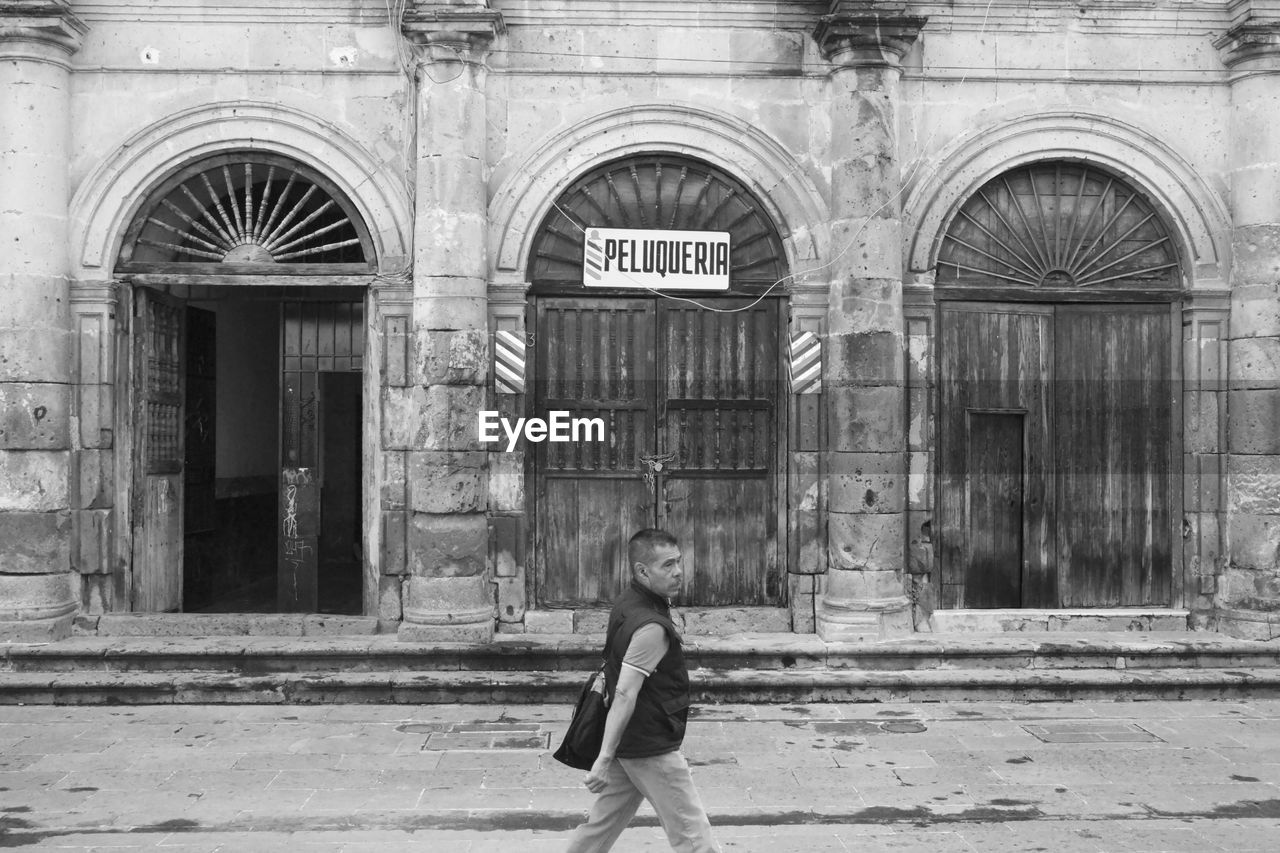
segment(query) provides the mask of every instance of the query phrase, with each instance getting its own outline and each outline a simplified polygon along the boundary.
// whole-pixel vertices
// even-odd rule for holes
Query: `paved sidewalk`
[[[727,851],[878,851],[1099,853],[1103,851],[1274,851],[1280,843],[1280,701],[1192,702],[735,705],[703,707],[691,725],[686,750],[721,844]],[[543,706],[339,706],[266,706],[0,707],[0,848],[185,851],[423,852],[558,851],[591,802],[580,773],[560,766],[546,752],[563,730],[568,708]],[[668,850],[647,806],[616,848],[621,853]]]

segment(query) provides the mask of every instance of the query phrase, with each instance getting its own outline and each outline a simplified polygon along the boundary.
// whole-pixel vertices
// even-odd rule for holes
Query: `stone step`
[[[276,673],[431,672],[586,672],[598,662],[603,638],[597,635],[498,636],[491,645],[407,643],[387,635],[303,637],[77,637],[55,643],[0,645],[0,672],[201,672],[256,676]],[[865,643],[827,643],[812,635],[780,634],[740,634],[727,637],[686,637],[685,652],[690,665],[716,671],[761,670],[834,670],[891,671],[961,669],[1095,669],[1280,668],[1280,643],[1240,640],[1209,632],[1117,633],[1041,632],[1036,634],[936,634]]]
[[[498,637],[489,645],[404,643],[385,635],[306,637],[80,637],[49,644],[0,645],[0,703],[322,703],[400,703],[571,702],[599,659],[600,635],[571,635]],[[1280,643],[1239,640],[1212,633],[1043,633],[1035,634],[938,634],[862,643],[827,643],[810,634],[740,634],[724,637],[686,636],[686,654],[701,701],[911,701],[993,699],[1238,697],[1280,695]]]
[[[728,672],[700,668],[690,671],[695,697],[698,703],[1009,701],[1280,698],[1280,668],[1182,668],[1076,669],[794,670],[745,669]],[[257,676],[223,673],[163,672],[27,672],[0,672],[0,704],[493,704],[573,703],[585,676],[581,672],[402,671],[322,673],[279,673]]]

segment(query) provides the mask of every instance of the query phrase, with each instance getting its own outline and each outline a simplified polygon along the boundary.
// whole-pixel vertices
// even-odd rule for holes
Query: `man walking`
[[[671,619],[670,598],[678,593],[683,579],[682,555],[676,538],[663,530],[647,529],[634,534],[627,547],[632,576],[630,585],[617,600],[610,616],[606,646],[606,683],[615,685],[605,727],[601,751],[586,779],[587,788],[598,795],[586,822],[577,828],[568,849],[570,853],[602,853],[611,849],[645,798],[653,805],[673,849],[679,853],[720,853],[711,836],[710,824],[693,783],[687,761],[680,752],[690,705],[689,681],[678,632]]]

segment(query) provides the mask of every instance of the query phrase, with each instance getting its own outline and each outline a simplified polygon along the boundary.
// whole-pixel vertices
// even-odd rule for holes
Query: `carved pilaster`
[[[70,489],[71,499],[70,564],[80,579],[82,609],[85,613],[99,614],[123,608],[123,582],[115,552],[118,521],[116,510],[117,449],[115,440],[116,376],[119,336],[116,329],[121,287],[117,282],[74,283],[70,288],[73,353],[72,359],[73,409],[79,429],[73,437]]]

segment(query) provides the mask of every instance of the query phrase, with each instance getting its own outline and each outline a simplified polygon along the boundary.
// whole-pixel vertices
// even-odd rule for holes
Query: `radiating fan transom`
[[[1001,175],[984,185],[960,208],[942,242],[936,279],[939,285],[1008,286],[1058,288],[1175,286],[1179,265],[1170,236],[1154,206],[1123,181],[1091,166],[1076,163],[1050,162],[1023,167]]]
[[[594,227],[648,229],[728,231],[731,236],[730,276],[733,281],[775,282],[786,274],[785,254],[777,230],[760,203],[745,186],[715,167],[691,159],[669,155],[640,155],[604,165],[574,182],[558,197],[534,239],[530,277],[534,280],[572,282],[581,281],[585,228]]]
[[[159,263],[190,263],[263,264],[364,262],[365,258],[361,234],[352,216],[320,179],[296,163],[279,158],[243,156],[225,156],[186,171],[168,183],[135,221],[121,256],[124,261]]]

